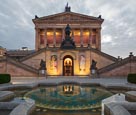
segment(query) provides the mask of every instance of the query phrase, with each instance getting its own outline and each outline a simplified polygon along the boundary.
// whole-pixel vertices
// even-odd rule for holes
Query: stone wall
[[[0,73],[5,73],[6,71],[6,62],[4,61],[2,62],[0,62]]]
[[[31,57],[32,58],[28,58],[28,59],[23,61],[22,63],[23,63],[36,69],[39,69],[40,67],[40,65],[41,59],[45,60],[45,52],[43,52],[39,54]]]
[[[9,63],[8,62],[5,70],[5,71],[2,72],[7,73],[12,74],[10,75],[15,77],[17,76],[24,77],[22,76],[26,77],[29,76],[27,77],[32,76],[37,76],[37,74],[35,74],[24,69]]]
[[[99,54],[92,52],[91,53],[91,61],[92,59],[95,60],[97,63],[97,65],[96,65],[98,69],[102,68],[115,62]]]
[[[98,53],[95,53],[89,50],[80,50],[82,51],[76,50],[67,50],[65,51],[59,50],[55,52],[50,51],[46,51],[46,56],[44,57],[46,57],[47,73],[49,75],[62,75],[63,73],[63,66],[62,68],[63,62],[63,57],[67,55],[71,55],[72,56],[74,60],[73,59],[74,63],[74,75],[89,75],[90,73],[90,69],[91,61],[93,58],[96,62],[97,60],[97,66],[98,70],[100,68],[102,68],[113,63],[114,63],[114,61],[105,56],[102,55]],[[53,73],[50,69],[50,56],[52,55],[57,55],[58,59],[57,60],[58,67],[58,71],[57,73]],[[80,66],[79,63],[80,63],[79,58],[80,55],[84,55],[85,57],[85,71],[80,71],[79,66]]]
[[[121,77],[126,76],[130,73],[136,73],[136,62],[132,62],[134,63],[128,63],[124,65],[117,67],[109,71],[105,72],[99,75],[102,76],[106,76],[104,77],[109,76],[121,76],[119,77],[123,76]]]

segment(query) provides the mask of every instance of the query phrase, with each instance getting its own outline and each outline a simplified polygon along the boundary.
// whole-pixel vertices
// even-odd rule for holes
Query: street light
[[[130,52],[129,58],[130,62],[130,73],[131,75],[131,70],[132,70],[131,66],[131,62],[133,58],[133,52]]]

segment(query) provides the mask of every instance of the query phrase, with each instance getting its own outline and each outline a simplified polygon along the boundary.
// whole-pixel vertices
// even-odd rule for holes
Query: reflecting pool
[[[99,87],[89,87],[67,84],[66,85],[62,85],[51,87],[40,87],[31,91],[27,92],[24,97],[26,98],[30,98],[36,101],[36,103],[37,107],[49,109],[56,110],[67,110],[71,111],[76,110],[96,110],[100,108],[101,106],[101,100],[102,100],[112,95],[109,91],[106,90]]]

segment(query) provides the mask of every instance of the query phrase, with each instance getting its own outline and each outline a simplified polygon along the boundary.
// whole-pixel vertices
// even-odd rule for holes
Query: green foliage
[[[136,74],[128,74],[127,81],[131,83],[135,83],[136,85]]]
[[[0,84],[7,83],[9,83],[11,79],[11,78],[10,74],[0,74]]]

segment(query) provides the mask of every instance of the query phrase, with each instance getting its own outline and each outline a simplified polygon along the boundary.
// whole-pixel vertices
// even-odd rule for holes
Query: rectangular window
[[[56,46],[60,46],[60,45],[62,41],[62,31],[63,30],[60,29],[56,30]]]
[[[44,45],[44,35],[41,34],[40,37],[40,44],[43,45]]]
[[[84,45],[88,45],[90,43],[89,38],[89,30],[85,29],[83,32],[83,43]]]
[[[47,43],[50,47],[51,46],[53,45],[54,37],[53,30],[49,29],[51,30],[47,30]]]
[[[74,30],[74,40],[76,45],[80,45],[80,30]]]

